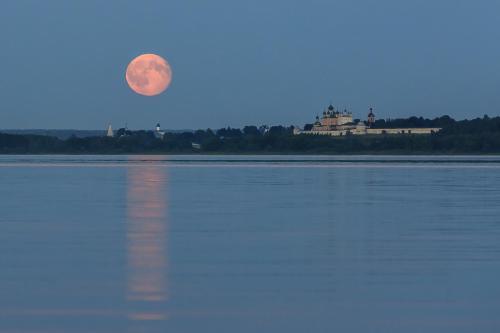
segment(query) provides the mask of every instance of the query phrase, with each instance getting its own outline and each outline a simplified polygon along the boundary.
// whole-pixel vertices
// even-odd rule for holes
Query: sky
[[[365,118],[369,107],[373,107],[378,118],[392,118],[413,116],[435,117],[446,114],[458,119],[500,115],[500,2],[496,0],[444,0],[422,1],[390,0],[213,0],[209,1],[175,0],[84,0],[4,0],[0,5],[0,128],[7,129],[105,129],[110,122],[114,128],[148,129],[160,122],[165,129],[184,129],[238,127],[249,125],[302,125],[310,122],[331,102],[334,106],[351,110],[355,118]],[[143,53],[156,53],[167,59],[172,68],[173,80],[166,93],[153,97],[141,96],[130,90],[125,80],[125,70],[130,60]]]

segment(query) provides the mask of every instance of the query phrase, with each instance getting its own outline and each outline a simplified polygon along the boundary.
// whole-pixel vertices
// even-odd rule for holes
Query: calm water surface
[[[2,156],[0,166],[0,332],[66,333],[71,332],[113,333],[204,332],[500,332],[500,157],[386,157],[222,156]]]

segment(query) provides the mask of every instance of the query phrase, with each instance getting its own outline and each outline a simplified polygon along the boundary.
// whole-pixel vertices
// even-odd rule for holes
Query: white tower
[[[163,139],[164,135],[165,135],[165,132],[161,131],[161,127],[159,123],[158,122],[155,128],[154,134],[156,138]]]
[[[111,125],[110,123],[107,130],[107,135],[105,136],[110,137],[114,137],[114,133]]]

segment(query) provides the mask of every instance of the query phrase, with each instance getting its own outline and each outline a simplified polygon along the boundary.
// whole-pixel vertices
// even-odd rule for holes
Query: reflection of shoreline
[[[166,256],[167,218],[166,175],[164,167],[149,165],[129,166],[127,176],[127,259],[128,269],[127,298],[132,304],[133,311],[128,315],[130,320],[161,320],[166,319],[166,314],[161,311],[161,302],[165,302],[167,298],[167,260]]]

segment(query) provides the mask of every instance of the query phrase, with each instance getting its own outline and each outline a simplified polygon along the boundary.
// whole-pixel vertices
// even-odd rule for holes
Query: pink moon
[[[165,91],[171,83],[172,77],[172,71],[168,62],[163,58],[154,54],[142,54],[131,61],[127,68],[126,75],[126,80],[130,88],[137,93],[146,96],[153,96],[158,95]]]

